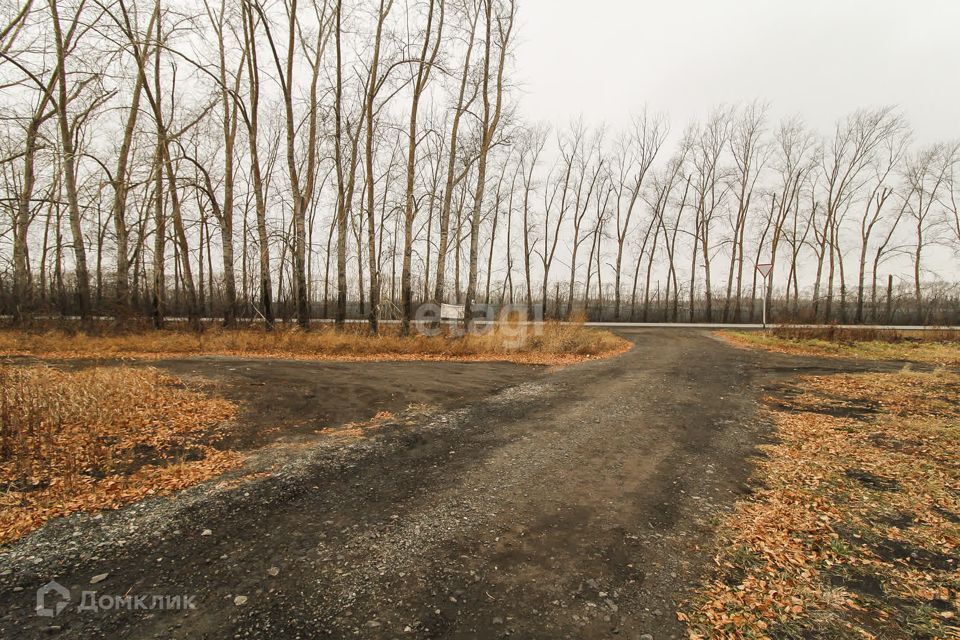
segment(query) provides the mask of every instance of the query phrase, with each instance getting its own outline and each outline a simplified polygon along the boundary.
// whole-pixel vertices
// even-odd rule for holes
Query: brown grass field
[[[442,335],[430,336],[414,334],[402,337],[397,326],[386,326],[378,336],[368,335],[365,325],[350,325],[340,332],[327,325],[306,331],[295,328],[278,327],[274,332],[256,328],[224,329],[212,326],[198,333],[182,329],[115,331],[107,329],[88,333],[55,328],[26,331],[10,329],[0,330],[0,357],[29,356],[60,359],[87,358],[170,358],[200,355],[214,355],[322,360],[439,360],[500,361],[528,364],[564,365],[594,358],[616,355],[630,348],[631,343],[606,331],[587,328],[581,325],[552,322],[541,325],[502,325],[479,335],[453,336],[447,328]]]
[[[926,331],[907,331],[860,329],[843,329],[829,326],[813,328],[783,326],[761,332],[721,331],[716,334],[735,346],[751,348],[761,348],[769,351],[789,354],[837,358],[850,358],[920,362],[949,367],[960,366],[960,331],[953,329]]]

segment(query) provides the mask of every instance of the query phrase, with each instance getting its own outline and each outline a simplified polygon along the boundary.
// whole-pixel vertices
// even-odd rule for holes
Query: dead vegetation
[[[271,332],[259,328],[225,329],[211,326],[199,332],[183,329],[118,331],[105,328],[92,332],[71,331],[61,328],[27,331],[8,329],[0,330],[0,356],[30,356],[65,359],[78,358],[145,358],[214,355],[328,360],[457,360],[502,361],[529,364],[569,364],[592,358],[615,355],[629,349],[630,343],[606,331],[587,328],[580,324],[551,322],[540,325],[508,324],[500,325],[479,334],[455,336],[448,327],[440,329],[440,335],[400,335],[398,327],[384,327],[380,335],[370,335],[364,325],[351,325],[339,332],[327,325],[306,331],[295,328],[279,328]]]
[[[239,464],[241,455],[211,448],[235,414],[235,405],[186,387],[181,380],[149,368],[111,367],[64,371],[45,366],[0,367],[0,544],[39,527],[45,520],[79,511],[117,507],[149,495],[173,492],[213,476]]]
[[[810,327],[780,326],[761,332],[742,332],[722,331],[717,334],[735,346],[762,348],[769,351],[795,355],[923,362],[948,367],[960,366],[960,331],[949,328],[934,330],[915,331],[887,330],[868,328],[843,328],[835,326]]]
[[[907,371],[896,374],[864,374],[806,378],[768,399],[779,442],[763,447],[751,500],[740,503],[724,525],[715,579],[706,585],[689,612],[690,638],[960,638],[960,457],[960,376],[950,372],[916,373]]]
[[[767,330],[768,335],[776,338],[788,340],[819,340],[833,343],[850,344],[869,342],[881,342],[894,344],[932,342],[939,343],[960,341],[960,331],[947,327],[935,329],[887,329],[872,327],[846,327],[834,325],[808,326],[780,325]]]
[[[401,424],[412,426],[416,424],[416,419],[424,416],[435,410],[436,406],[423,403],[411,403],[399,415],[389,411],[379,411],[369,420],[351,421],[337,426],[327,427],[317,430],[316,433],[326,436],[331,436],[353,438],[367,437],[390,425]]]

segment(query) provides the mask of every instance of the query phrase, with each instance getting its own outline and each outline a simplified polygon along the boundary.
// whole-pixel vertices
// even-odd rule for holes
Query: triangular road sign
[[[773,265],[772,263],[763,263],[761,264],[757,264],[756,268],[765,279],[768,276],[772,269]]]

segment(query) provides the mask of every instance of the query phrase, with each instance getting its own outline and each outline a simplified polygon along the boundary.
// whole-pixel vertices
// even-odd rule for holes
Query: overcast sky
[[[522,111],[527,117],[562,125],[581,113],[589,123],[604,121],[616,126],[645,103],[668,114],[675,133],[717,104],[767,99],[775,116],[798,113],[811,125],[825,132],[838,117],[860,106],[900,105],[914,128],[917,140],[923,143],[960,138],[960,0],[523,0],[520,4],[520,41],[517,59],[518,75],[522,82]]]

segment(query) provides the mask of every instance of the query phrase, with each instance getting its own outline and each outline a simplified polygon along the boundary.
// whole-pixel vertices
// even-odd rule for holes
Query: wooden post
[[[891,273],[888,277],[886,300],[886,324],[892,324],[892,300],[893,278]]]

